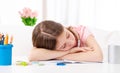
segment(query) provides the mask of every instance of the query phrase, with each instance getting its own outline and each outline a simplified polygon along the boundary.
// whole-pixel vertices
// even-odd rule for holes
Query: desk
[[[46,65],[42,66],[35,65],[23,66],[18,66],[14,65],[8,66],[0,66],[0,73],[120,73],[120,64],[112,64],[100,63],[96,63],[94,64],[68,64],[65,66],[50,65]]]

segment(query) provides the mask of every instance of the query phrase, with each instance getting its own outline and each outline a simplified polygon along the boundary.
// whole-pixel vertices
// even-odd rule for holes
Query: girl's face
[[[61,50],[65,51],[70,49],[74,47],[76,45],[76,41],[75,37],[72,32],[71,33],[68,29],[64,28],[64,30],[62,34],[57,38],[56,50]]]

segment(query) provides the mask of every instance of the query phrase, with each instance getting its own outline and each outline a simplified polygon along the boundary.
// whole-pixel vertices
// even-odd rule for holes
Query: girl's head
[[[40,23],[38,23],[38,24],[34,29],[32,34],[32,38],[33,46],[37,47],[38,48],[43,48],[47,49],[54,50],[57,42],[56,38],[57,40],[57,38],[64,30],[63,26],[59,23],[52,21],[44,21]]]
[[[34,28],[32,35],[32,38],[33,46],[39,48],[43,48],[51,50],[67,50],[71,48],[76,44],[74,35],[67,29],[65,28],[59,23],[52,21],[44,21],[40,23]]]

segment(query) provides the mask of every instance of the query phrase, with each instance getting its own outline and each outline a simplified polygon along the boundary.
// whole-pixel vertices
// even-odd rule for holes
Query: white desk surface
[[[47,65],[41,66],[36,65],[22,66],[10,65],[12,66],[0,66],[0,73],[120,73],[120,64],[114,64],[100,63],[96,63],[92,64],[68,64],[64,66],[51,65]]]

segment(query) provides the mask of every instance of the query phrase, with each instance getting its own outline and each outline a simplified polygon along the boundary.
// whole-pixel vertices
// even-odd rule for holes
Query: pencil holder
[[[12,49],[13,45],[12,44],[9,44],[5,45],[0,45],[0,65],[4,66],[9,65],[11,65],[12,61]]]

